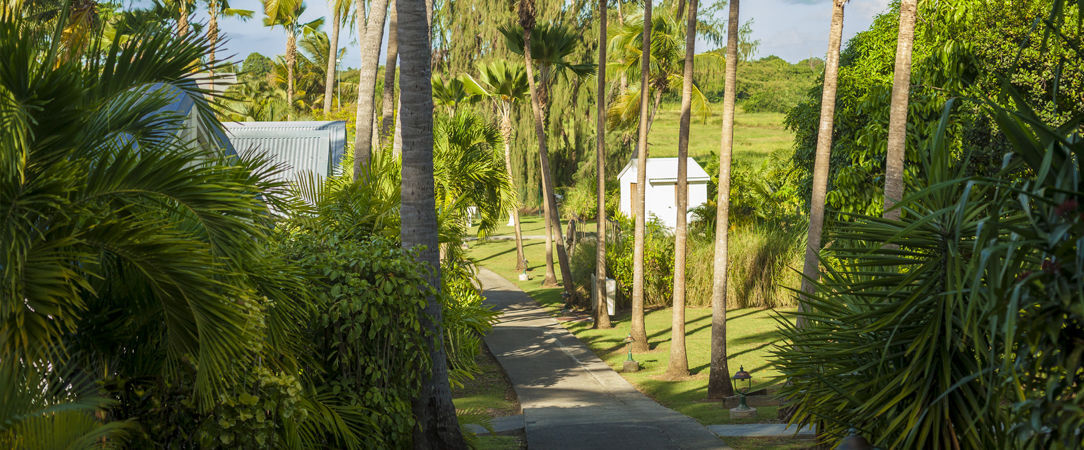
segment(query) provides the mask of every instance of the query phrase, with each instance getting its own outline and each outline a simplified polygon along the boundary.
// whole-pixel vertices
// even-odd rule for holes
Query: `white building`
[[[676,224],[676,206],[677,200],[676,191],[678,158],[647,158],[645,205],[648,220],[654,216],[661,220],[666,226],[673,228]],[[691,209],[707,202],[707,190],[710,177],[692,158],[687,158],[688,208]],[[622,170],[619,175],[621,194],[620,209],[623,214],[632,218],[633,202],[638,194],[637,177],[637,162],[634,157]]]

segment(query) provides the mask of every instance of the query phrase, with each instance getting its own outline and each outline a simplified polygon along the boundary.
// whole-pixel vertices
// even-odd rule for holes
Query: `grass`
[[[767,156],[780,151],[791,151],[793,144],[794,134],[784,128],[783,123],[785,115],[781,113],[745,113],[739,110],[735,117],[734,151],[733,158],[736,163],[756,165]],[[677,103],[663,103],[649,133],[650,157],[672,157],[677,155],[680,108]],[[713,152],[718,154],[720,146],[722,104],[711,104],[711,117],[705,121],[699,116],[694,115],[690,129],[689,156],[696,158],[706,158]]]
[[[525,236],[545,234],[543,217],[541,211],[535,214],[520,214],[521,231]],[[508,222],[503,222],[488,234],[491,236],[514,236],[514,227],[506,224]],[[577,223],[578,231],[595,233],[596,227],[595,222]],[[478,228],[475,226],[468,231],[468,236],[476,236]],[[562,219],[561,223],[564,231],[567,232],[568,222],[567,220]]]
[[[727,437],[722,440],[729,446],[739,450],[744,449],[786,450],[798,450],[816,448],[816,441],[811,439],[799,439],[786,437],[772,438],[745,438]]]
[[[516,396],[501,367],[487,349],[483,345],[483,351],[475,358],[482,372],[461,387],[452,387],[453,402],[458,412],[462,413],[470,411],[482,414],[490,418],[520,414],[520,408]]]
[[[484,436],[478,436],[475,450],[498,450],[523,449],[527,448],[525,437],[521,434],[509,436],[504,435]]]
[[[688,308],[686,312],[686,345],[691,377],[674,381],[663,379],[669,355],[671,310],[667,308],[646,312],[645,319],[651,351],[634,356],[644,368],[638,373],[622,374],[640,390],[660,403],[707,424],[758,422],[776,421],[776,407],[758,407],[758,418],[731,421],[727,410],[718,402],[705,401],[710,351],[710,308]],[[754,376],[754,387],[768,383],[779,373],[767,363],[771,344],[775,338],[775,324],[769,311],[748,308],[728,310],[728,360],[732,373],[742,365]],[[519,281],[515,269],[515,249],[512,241],[480,241],[471,243],[469,253],[478,263],[516,284],[537,301],[557,314],[562,305],[559,288],[543,288],[543,241],[527,240],[525,244],[531,280]],[[595,330],[590,328],[590,322],[565,321],[564,325],[613,368],[620,369],[625,357],[623,340],[629,331],[628,312],[619,313],[611,330]]]

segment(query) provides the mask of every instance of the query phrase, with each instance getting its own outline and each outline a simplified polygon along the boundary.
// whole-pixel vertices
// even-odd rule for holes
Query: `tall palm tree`
[[[645,0],[644,5],[642,39],[641,49],[650,49],[646,52],[641,52],[640,65],[641,84],[639,104],[640,115],[639,120],[639,131],[637,148],[637,197],[633,203],[633,212],[635,216],[633,264],[633,292],[630,331],[633,342],[631,346],[633,351],[642,352],[649,350],[644,317],[644,273],[646,169],[648,146],[647,142],[649,121],[648,105],[652,28],[651,12],[652,8],[652,0]]]
[[[218,44],[218,32],[219,34],[218,20],[219,16],[232,17],[237,17],[244,21],[249,19],[254,15],[254,11],[250,10],[231,8],[228,3],[228,0],[207,0],[209,17],[207,25],[207,35],[210,46],[208,56],[213,68],[215,58],[215,54]]]
[[[358,88],[356,124],[354,170],[355,177],[362,173],[361,167],[368,165],[371,154],[373,142],[376,76],[378,71],[380,50],[388,4],[388,0],[373,0],[370,5],[368,17],[361,13],[365,10],[363,0],[356,0],[356,22],[361,38],[361,48],[360,77]]]
[[[738,62],[739,26],[739,0],[731,0],[727,29],[727,46],[721,138],[716,224],[715,250],[713,264],[711,351],[708,387],[708,399],[719,399],[733,395],[727,360],[726,325],[726,309],[727,299],[729,206],[731,162],[733,150],[733,138],[736,92],[736,75]]]
[[[598,201],[597,207],[596,244],[596,311],[595,328],[608,329],[612,327],[610,320],[606,298],[606,283],[607,277],[605,257],[606,253],[605,169],[605,156],[606,152],[605,137],[607,104],[606,99],[606,78],[605,69],[602,65],[598,69],[597,110],[596,152]],[[607,23],[608,9],[606,0],[599,0],[599,16],[600,20],[599,39],[599,62],[604,65],[606,59]]]
[[[510,152],[513,128],[511,120],[512,109],[515,103],[524,99],[528,91],[528,86],[526,72],[523,66],[502,61],[495,61],[487,65],[479,65],[479,79],[475,80],[468,75],[465,80],[469,90],[493,99],[500,118],[500,128],[504,143],[505,166],[510,183],[515,186]],[[524,270],[526,266],[522,240],[522,233],[518,209],[518,203],[514,202],[508,210],[513,220],[516,248],[516,271]]]
[[[433,163],[433,105],[430,60],[430,31],[424,0],[396,0],[399,13],[399,48],[402,64],[401,124],[403,131],[401,206],[401,241],[404,248],[417,250],[417,257],[431,268],[427,277],[434,291],[438,293],[441,286]],[[424,379],[420,390],[412,405],[416,422],[414,432],[414,449],[440,448],[466,449],[451,398],[446,354],[442,343],[442,310],[438,294],[429,296],[424,312],[423,326],[427,329],[432,372]]]
[[[328,5],[332,13],[332,31],[329,41],[327,68],[323,104],[323,113],[326,115],[330,113],[336,81],[336,76],[338,60],[340,55],[338,46],[339,36],[341,28],[349,19],[352,2],[351,0],[329,0]]]
[[[177,19],[177,25],[178,27],[177,32],[180,37],[189,33],[189,14],[190,16],[189,7],[191,6],[192,0],[178,0],[177,4],[179,11],[179,15]]]
[[[810,221],[807,238],[801,287],[802,294],[799,298],[799,310],[803,312],[807,310],[804,300],[804,295],[812,294],[815,288],[815,282],[819,275],[819,256],[823,227],[825,202],[830,158],[838,76],[840,50],[844,13],[844,7],[848,0],[833,0],[833,8],[829,36],[829,45],[826,57],[814,170],[810,206]],[[799,327],[804,325],[804,318],[799,315],[798,322]]]
[[[540,112],[539,122],[536,127],[540,143],[539,152],[540,158],[547,161],[539,166],[548,168],[548,153],[544,144],[545,134],[549,121],[550,90],[558,74],[568,71],[578,76],[583,76],[591,72],[592,66],[588,64],[576,64],[569,61],[579,42],[578,34],[566,26],[549,23],[535,24],[532,16],[530,29],[525,28],[522,24],[518,27],[502,27],[500,30],[505,37],[508,48],[515,53],[524,55],[525,60],[530,59],[527,65],[532,95],[538,97]],[[545,259],[546,277],[543,284],[547,286],[557,286],[552,255],[555,243],[563,281],[571,279],[571,271],[564,245],[559,215],[556,210],[556,203],[550,172],[544,172],[541,177],[544,197],[543,202],[546,243],[545,244]],[[539,67],[539,82],[536,90],[533,83],[533,65],[536,60]],[[573,294],[571,282],[565,281],[565,289],[570,299]]]
[[[659,10],[649,19],[652,23],[651,32],[649,91],[653,97],[646,129],[650,132],[664,93],[683,90],[683,71],[685,30],[674,16],[666,10]],[[607,69],[629,77],[639,78],[642,57],[643,29],[642,22],[631,21],[628,25],[619,28],[608,44],[614,53]],[[610,109],[608,118],[611,127],[631,128],[639,125],[641,86],[631,90],[626,86],[619,86],[619,94]],[[705,95],[693,84],[692,89],[692,106],[694,111],[704,114],[711,112]],[[698,30],[706,26],[698,22]]]
[[[398,52],[397,47],[398,43],[397,32],[397,9],[393,2],[390,8],[389,26],[389,35],[386,53],[382,102],[381,123],[379,134],[380,140],[378,144],[379,148],[384,148],[388,139],[394,139],[392,134],[396,109],[395,94],[396,66]]]
[[[270,27],[281,26],[287,32],[286,53],[285,58],[287,73],[287,119],[292,121],[293,113],[293,105],[295,90],[294,76],[295,72],[297,52],[297,35],[308,35],[317,30],[323,22],[322,18],[306,23],[301,22],[301,16],[306,9],[303,0],[263,0],[265,16],[263,25]]]
[[[689,374],[685,342],[685,294],[686,282],[685,277],[686,259],[688,200],[687,159],[691,117],[693,68],[695,51],[697,0],[688,0],[687,11],[686,39],[681,112],[679,128],[677,188],[677,214],[675,228],[675,260],[670,355],[667,375],[671,377],[683,377]]]
[[[906,153],[906,130],[912,54],[915,24],[917,12],[917,0],[903,0],[900,4],[900,15],[889,123],[886,162],[886,176],[884,196],[884,218],[895,220],[900,218],[900,210],[891,207],[903,197],[903,169]]]

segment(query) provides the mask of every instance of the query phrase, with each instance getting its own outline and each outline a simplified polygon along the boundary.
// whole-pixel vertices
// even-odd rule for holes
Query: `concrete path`
[[[487,269],[480,267],[478,276],[485,290],[487,301],[502,312],[499,322],[484,340],[511,380],[523,410],[527,446],[532,449],[692,449],[727,448],[717,436],[693,419],[662,406],[642,394],[590,351],[587,347],[557,322],[549,313],[515,285]]]

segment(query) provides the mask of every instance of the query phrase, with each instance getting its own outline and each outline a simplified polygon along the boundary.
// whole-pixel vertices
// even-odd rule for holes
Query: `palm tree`
[[[209,59],[213,66],[215,59],[215,54],[218,44],[218,19],[220,15],[227,17],[237,17],[243,20],[248,20],[254,15],[254,11],[241,9],[231,8],[228,3],[228,0],[207,0],[209,17],[207,27],[207,34],[210,47],[208,55]]]
[[[177,33],[180,37],[189,33],[189,7],[191,6],[192,0],[178,0],[177,3],[179,14],[177,18]]]
[[[900,4],[900,16],[889,124],[886,163],[886,176],[884,196],[884,218],[898,220],[901,210],[891,207],[903,197],[903,169],[906,153],[906,132],[910,75],[915,22],[917,13],[917,0],[903,0]]]
[[[293,114],[293,104],[295,91],[294,80],[294,74],[296,65],[297,47],[296,43],[298,35],[308,35],[317,30],[323,22],[322,18],[306,23],[300,22],[300,18],[306,9],[303,0],[263,0],[265,14],[264,25],[270,27],[281,26],[287,33],[286,53],[285,59],[287,74],[287,99],[288,107],[287,114],[288,120],[292,120]]]
[[[511,145],[513,128],[511,120],[512,109],[515,103],[524,99],[527,94],[528,88],[525,69],[522,65],[508,63],[504,61],[496,61],[488,65],[479,65],[479,80],[475,80],[468,75],[465,80],[468,89],[479,94],[493,99],[500,118],[500,128],[504,143],[504,155],[506,171],[511,185],[515,187],[511,158]],[[518,211],[518,205],[515,201],[508,210],[513,220],[517,254],[516,259],[516,271],[527,269],[523,249],[521,226]]]
[[[546,241],[545,246],[545,262],[546,271],[545,286],[557,286],[552,260],[553,243],[556,244],[562,280],[571,280],[571,271],[564,245],[559,215],[556,209],[556,199],[548,170],[548,154],[545,143],[545,131],[549,122],[549,94],[557,75],[567,70],[580,77],[591,72],[592,66],[588,64],[575,64],[568,61],[578,44],[578,34],[563,25],[545,23],[535,26],[532,3],[529,29],[522,25],[523,17],[519,27],[503,27],[499,30],[504,35],[508,48],[515,53],[524,55],[529,78],[532,98],[537,97],[540,109],[536,131],[540,143],[539,152],[542,170],[543,205]],[[536,53],[539,67],[539,81],[536,91],[533,76],[533,68]],[[565,291],[571,299],[573,292],[570,281],[565,281]]]
[[[327,56],[328,57],[323,104],[323,113],[326,115],[330,113],[336,81],[337,66],[340,55],[338,44],[340,30],[342,25],[348,21],[351,10],[351,0],[329,0],[328,5],[332,13],[332,32],[330,38]]]
[[[720,399],[734,395],[727,360],[726,323],[726,309],[727,299],[729,208],[731,160],[733,151],[733,138],[736,92],[736,75],[738,62],[739,24],[739,0],[731,0],[727,30],[727,45],[719,172],[719,181],[716,217],[716,230],[713,274],[711,348],[708,388],[708,399]]]
[[[455,114],[461,104],[471,104],[475,103],[480,99],[481,94],[468,87],[471,82],[467,81],[467,76],[455,77],[451,78],[446,82],[438,75],[434,75],[432,79],[432,87],[434,100],[437,105],[446,108],[451,115]]]
[[[56,46],[42,45],[49,41],[26,35],[21,16],[0,14],[0,50],[6,70],[0,73],[0,92],[22,100],[0,110],[8,138],[0,141],[0,202],[8,213],[0,220],[4,240],[0,240],[0,322],[5,324],[0,341],[0,369],[22,364],[29,370],[50,369],[44,378],[66,369],[93,370],[100,359],[111,360],[108,369],[95,370],[94,377],[118,373],[113,363],[121,352],[138,352],[143,344],[161,349],[162,358],[143,361],[144,374],[182,365],[181,355],[191,355],[198,368],[192,385],[206,407],[238,375],[237,368],[253,361],[244,348],[252,337],[244,324],[249,317],[242,303],[258,288],[249,276],[266,238],[266,207],[259,198],[270,199],[285,186],[253,173],[264,161],[226,157],[216,148],[199,146],[181,132],[190,111],[173,111],[169,107],[183,100],[193,102],[199,142],[214,142],[211,131],[220,126],[203,90],[185,76],[210,69],[201,59],[207,53],[207,39],[192,33],[174,37],[171,30],[148,28],[113,46],[93,47],[106,49],[100,57],[65,60]],[[121,336],[111,325],[138,322],[159,317],[149,336]],[[105,330],[124,344],[101,351],[104,342],[86,336]],[[59,390],[68,399],[69,378]],[[80,351],[96,344],[98,353]]]
[[[639,186],[637,197],[633,203],[633,212],[635,216],[633,264],[633,292],[630,331],[633,342],[631,346],[633,351],[642,352],[649,350],[644,319],[644,272],[646,167],[648,147],[648,132],[649,120],[647,104],[648,104],[652,29],[651,11],[652,7],[652,0],[645,0],[643,14],[642,49],[650,49],[647,53],[641,51],[640,66],[641,84],[639,106],[640,112],[637,151],[637,186]]]
[[[683,71],[685,31],[673,15],[666,11],[652,15],[650,58],[649,92],[653,95],[647,127],[650,131],[664,92],[683,90]],[[637,78],[641,76],[641,70],[643,25],[641,16],[641,22],[631,21],[628,25],[620,27],[617,34],[610,39],[609,46],[614,51],[613,60],[607,68],[624,76]],[[609,123],[611,127],[631,128],[639,125],[641,86],[630,90],[627,85],[619,85],[619,95],[609,110]],[[692,89],[692,104],[693,110],[706,116],[711,112],[705,95],[693,84]],[[697,22],[698,29],[703,29],[706,25]]]
[[[606,80],[605,69],[600,66],[598,71],[597,106],[596,153],[598,197],[596,235],[596,313],[595,328],[608,329],[612,327],[610,320],[606,298],[606,283],[607,277],[605,257],[606,251],[605,169],[605,161],[606,93]],[[599,0],[599,15],[600,19],[599,40],[599,62],[603,64],[606,60],[607,23],[608,9],[606,0]],[[519,230],[517,216],[517,236]]]
[[[388,0],[372,0],[367,19],[362,12],[366,10],[362,0],[357,0],[356,7],[356,26],[361,36],[361,48],[360,79],[358,88],[355,143],[354,173],[356,177],[361,171],[361,167],[367,165],[371,156],[374,126],[375,93],[376,77],[378,71],[380,50],[388,4]]]
[[[396,108],[395,97],[396,62],[398,54],[397,47],[398,43],[397,32],[397,9],[393,2],[390,8],[389,27],[389,35],[386,53],[381,116],[382,121],[379,133],[380,141],[378,145],[381,149],[387,145],[386,140],[395,138],[392,136]]]
[[[848,0],[833,0],[833,9],[830,28],[828,52],[826,58],[814,170],[810,206],[810,222],[805,253],[800,300],[814,292],[816,281],[819,275],[819,254],[823,229],[825,201],[831,149],[833,124],[836,101],[840,49],[845,5]],[[805,312],[806,308],[804,301],[799,301],[799,310]],[[805,318],[799,316],[797,325],[802,326]]]
[[[433,158],[433,105],[430,60],[430,31],[424,0],[397,0],[397,10],[402,13],[398,22],[400,42],[399,48],[402,65],[401,125],[403,129],[401,208],[401,242],[404,249],[416,249],[417,258],[429,266],[428,280],[436,293],[441,287],[438,241],[438,229],[435,201]],[[442,345],[442,310],[438,294],[429,296],[424,312],[423,326],[427,329],[427,333],[432,371],[423,381],[421,388],[412,405],[416,422],[414,432],[414,449],[440,448],[466,449],[451,398],[446,354]]]
[[[502,156],[500,130],[469,112],[461,112],[452,116],[438,115],[435,123],[434,136],[434,170],[436,203],[441,213],[440,222],[447,229],[465,224],[469,215],[474,215],[479,224],[479,233],[487,233],[496,228],[505,212],[514,204],[514,195]],[[441,235],[466,236],[466,227],[453,233],[445,232]]]
[[[683,377],[689,374],[685,342],[685,280],[688,202],[687,160],[691,117],[693,68],[695,52],[697,0],[688,0],[685,54],[678,150],[677,197],[677,213],[675,229],[675,264],[670,356],[667,375],[671,377]],[[737,0],[733,0],[732,6],[737,4]]]

